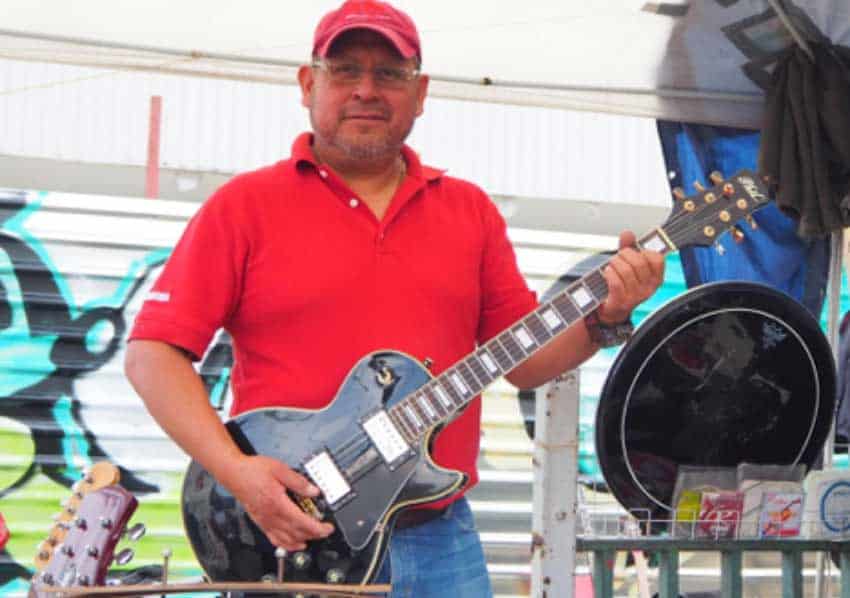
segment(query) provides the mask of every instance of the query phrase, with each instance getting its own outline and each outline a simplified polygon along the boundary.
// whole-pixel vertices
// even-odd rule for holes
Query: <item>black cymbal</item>
[[[683,465],[736,467],[740,462],[813,465],[819,458],[830,429],[835,400],[835,369],[832,352],[819,324],[802,305],[784,293],[760,284],[736,281],[699,286],[674,299],[645,320],[615,360],[602,391],[596,418],[596,450],[605,480],[620,503],[641,518],[669,519],[678,468]]]

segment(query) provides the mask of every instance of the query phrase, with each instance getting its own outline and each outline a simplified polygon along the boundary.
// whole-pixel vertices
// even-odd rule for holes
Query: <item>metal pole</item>
[[[149,131],[147,153],[146,176],[146,187],[145,196],[148,198],[157,198],[159,194],[160,138],[161,128],[162,96],[151,96],[149,119]]]
[[[532,571],[532,598],[551,596],[574,598],[576,544],[577,494],[578,473],[579,375],[577,370],[559,376],[548,388],[544,398],[539,388],[535,406],[535,430],[533,472]]]
[[[601,86],[559,84],[534,81],[504,80],[489,76],[473,77],[461,77],[435,74],[431,73],[431,80],[446,83],[455,83],[479,86],[581,92],[616,93],[640,96],[715,101],[726,101],[759,104],[763,103],[765,97],[760,93],[735,93],[696,91],[667,88],[607,87]],[[193,60],[205,59],[265,66],[298,68],[304,61],[296,61],[199,50],[185,50],[166,47],[131,44],[94,39],[27,32],[0,28],[0,36],[86,46],[180,57]]]
[[[833,352],[833,358],[838,362],[839,341],[838,337],[840,320],[839,318],[842,256],[844,241],[844,231],[840,230],[831,234],[830,241],[830,261],[828,279],[827,328],[828,340]],[[817,552],[816,559],[815,598],[825,598],[826,587],[824,583],[826,560],[824,552]],[[834,417],[825,444],[823,459],[824,469],[830,468],[833,461],[835,423]]]

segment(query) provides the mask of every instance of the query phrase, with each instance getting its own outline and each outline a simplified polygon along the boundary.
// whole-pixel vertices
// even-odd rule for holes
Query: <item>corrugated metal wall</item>
[[[0,195],[0,375],[0,510],[13,534],[0,559],[0,594],[23,593],[37,544],[45,538],[61,500],[69,496],[69,486],[88,463],[104,458],[123,468],[122,484],[139,497],[142,504],[135,519],[146,522],[150,533],[136,545],[136,566],[159,562],[162,548],[174,550],[172,577],[192,577],[200,574],[183,533],[178,506],[182,473],[188,459],[160,432],[123,376],[122,366],[126,335],[145,293],[196,205],[180,202],[38,192],[2,191]],[[498,596],[526,596],[529,585],[531,506],[531,444],[525,432],[514,391],[502,381],[485,394],[480,484],[470,495],[483,537]],[[590,251],[610,248],[615,239],[511,229],[521,267],[535,289],[542,293],[553,280]],[[603,352],[584,368],[582,376],[582,458],[586,471],[592,475],[592,419],[595,400],[614,352]],[[221,401],[216,391],[228,377],[226,342],[220,341],[205,359],[200,370],[215,402]],[[673,293],[682,286],[678,268],[669,268]]]
[[[0,59],[0,154],[6,154],[114,164],[145,164],[149,100],[155,94],[163,97],[161,165],[178,169],[232,173],[268,164],[288,155],[292,139],[309,125],[296,87],[101,69]],[[654,120],[540,108],[499,105],[431,98],[409,141],[427,162],[474,181],[492,194],[577,199],[667,206],[669,195]]]

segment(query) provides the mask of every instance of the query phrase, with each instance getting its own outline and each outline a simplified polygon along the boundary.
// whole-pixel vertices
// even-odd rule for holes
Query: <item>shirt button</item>
[[[349,204],[351,208],[355,208],[359,205],[359,201],[355,198],[351,198],[353,199],[350,199]]]
[[[323,169],[319,171],[320,176],[323,178],[327,178],[328,174],[326,170]]]

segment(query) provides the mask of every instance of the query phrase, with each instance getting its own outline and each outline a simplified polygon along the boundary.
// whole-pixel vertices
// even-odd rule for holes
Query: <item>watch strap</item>
[[[594,311],[587,315],[584,319],[591,340],[596,344],[603,348],[618,346],[626,342],[631,336],[634,330],[634,326],[630,319],[614,324],[607,324],[602,322],[599,318],[598,312]]]

